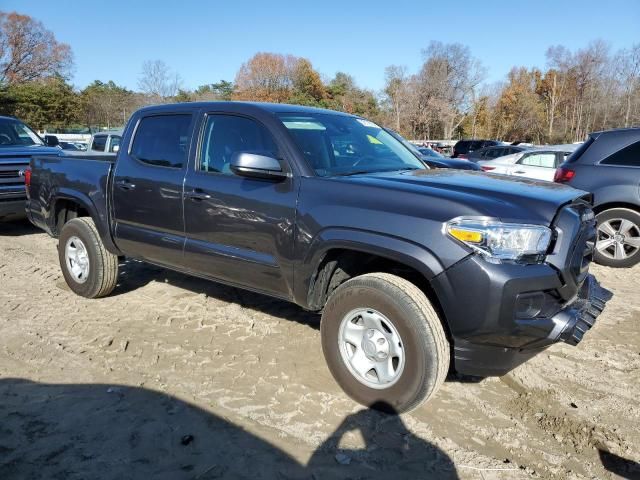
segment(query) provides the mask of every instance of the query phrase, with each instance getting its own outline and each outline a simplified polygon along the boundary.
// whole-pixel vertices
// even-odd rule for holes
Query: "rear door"
[[[558,164],[558,152],[532,152],[524,154],[510,170],[509,173],[515,176],[530,178],[549,181],[553,181],[555,170]]]
[[[169,266],[183,267],[184,230],[183,211],[183,184],[191,146],[192,132],[196,116],[189,111],[168,113],[154,113],[138,118],[133,137],[127,149],[120,152],[116,164],[113,181],[113,207],[116,243],[126,255]]]
[[[186,232],[185,259],[190,270],[204,276],[286,298],[291,296],[288,279],[291,275],[296,202],[296,181],[293,176],[277,181],[243,177],[234,174],[230,169],[230,161],[237,152],[259,153],[279,159],[283,169],[290,173],[290,166],[272,130],[254,117],[223,112],[211,112],[204,117],[196,156],[185,178],[185,228]]]

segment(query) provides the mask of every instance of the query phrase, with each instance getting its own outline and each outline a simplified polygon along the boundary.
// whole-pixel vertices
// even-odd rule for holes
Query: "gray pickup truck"
[[[25,181],[21,173],[28,167],[31,157],[35,155],[62,155],[62,151],[58,148],[46,147],[40,137],[26,125],[15,118],[0,116],[0,221],[24,219],[26,215],[25,208],[26,195],[25,190]]]
[[[502,375],[555,342],[579,343],[604,307],[588,272],[596,231],[589,194],[563,185],[450,170],[429,170],[413,152],[376,124],[357,116],[300,106],[231,102],[164,105],[140,109],[128,121],[117,157],[33,158],[28,187],[28,215],[32,222],[58,238],[59,259],[66,282],[76,294],[91,298],[107,295],[118,285],[118,257],[125,256],[290,301],[308,310],[321,312],[321,341],[326,361],[337,382],[357,402],[400,411],[411,410],[433,395],[445,378],[452,362],[457,373],[485,376]]]

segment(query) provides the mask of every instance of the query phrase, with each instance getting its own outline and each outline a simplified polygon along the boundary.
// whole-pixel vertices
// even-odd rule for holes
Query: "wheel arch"
[[[333,290],[350,278],[368,273],[381,272],[394,274],[415,284],[427,297],[437,311],[446,334],[450,338],[450,329],[437,295],[431,284],[430,280],[443,271],[443,267],[432,252],[423,247],[399,238],[365,232],[351,233],[350,238],[338,237],[338,232],[332,232],[322,240],[322,248],[310,254],[305,262],[304,278],[299,278],[297,282],[305,290],[300,292],[298,302],[310,310],[321,310]]]
[[[90,217],[94,221],[96,228],[105,247],[108,251],[116,255],[121,255],[121,253],[113,241],[109,227],[109,219],[106,213],[100,215],[99,210],[91,199],[86,195],[80,192],[61,189],[52,203],[49,221],[49,228],[53,236],[58,237],[65,223],[74,218],[83,217]]]

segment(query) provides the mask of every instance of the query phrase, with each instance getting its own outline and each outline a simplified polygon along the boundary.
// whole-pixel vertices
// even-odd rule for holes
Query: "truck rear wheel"
[[[411,282],[391,274],[373,273],[356,277],[340,285],[329,298],[323,312],[321,324],[322,347],[326,361],[333,376],[347,394],[361,404],[399,413],[414,409],[431,397],[444,381],[449,367],[450,354],[449,345],[439,318],[425,294]]]
[[[60,263],[66,283],[74,293],[87,298],[96,298],[105,296],[112,292],[117,283],[118,271],[118,258],[106,250],[92,219],[88,217],[81,217],[70,220],[63,226],[59,239],[58,250]]]

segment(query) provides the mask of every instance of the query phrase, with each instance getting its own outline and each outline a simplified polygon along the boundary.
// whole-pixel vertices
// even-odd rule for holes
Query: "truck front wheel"
[[[60,234],[58,247],[59,259],[65,281],[74,293],[87,298],[96,298],[108,295],[116,286],[118,274],[118,258],[106,250],[92,219],[87,217],[79,217],[71,220],[64,225]]]
[[[414,409],[431,397],[444,381],[449,367],[450,353],[448,341],[438,316],[425,294],[411,282],[391,274],[381,273],[372,273],[353,278],[339,286],[329,298],[323,312],[321,324],[322,346],[326,361],[333,376],[347,394],[361,404],[399,413]]]

